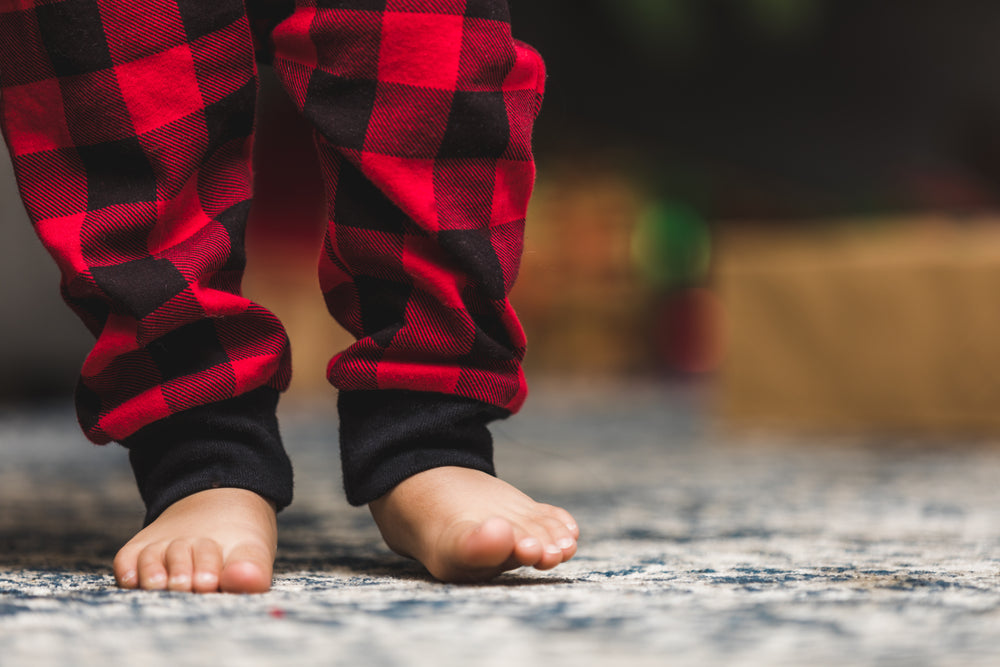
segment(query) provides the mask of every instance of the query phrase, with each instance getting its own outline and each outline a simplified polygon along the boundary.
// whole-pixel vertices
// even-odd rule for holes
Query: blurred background
[[[581,0],[569,3],[512,0],[515,36],[538,47],[549,65],[548,92],[535,132],[539,177],[530,215],[522,274],[513,297],[529,336],[528,380],[553,379],[578,383],[666,383],[704,394],[707,414],[728,426],[917,433],[1000,433],[1000,104],[1000,4],[990,0]],[[313,269],[322,230],[320,191],[308,134],[266,69],[260,103],[258,198],[253,215],[247,292],[281,315],[290,330],[297,361],[291,399],[330,395],[323,376],[327,358],[350,341],[325,314]],[[57,298],[58,276],[32,235],[4,154],[0,166],[0,399],[10,402],[67,397],[91,341]]]

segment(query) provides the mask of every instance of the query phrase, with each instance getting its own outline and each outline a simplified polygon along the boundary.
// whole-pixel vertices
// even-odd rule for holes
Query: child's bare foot
[[[277,538],[275,511],[270,503],[251,491],[232,488],[220,488],[200,492],[184,498],[170,506],[152,523],[141,531],[119,551],[114,561],[115,578],[121,588],[197,592],[260,593],[270,589]]]
[[[520,566],[532,566],[541,570],[552,568],[574,556],[579,531],[571,515],[561,508],[538,503],[509,484],[482,472],[458,467],[442,467],[419,473],[405,480],[384,496],[368,505],[387,545],[399,554],[418,559],[434,577],[444,581],[483,581]]]

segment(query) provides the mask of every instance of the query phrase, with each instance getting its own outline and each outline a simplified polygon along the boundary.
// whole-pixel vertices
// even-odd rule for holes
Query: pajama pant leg
[[[327,191],[329,226],[320,268],[320,281],[330,311],[359,341],[331,361],[327,376],[340,391],[341,449],[347,495],[351,504],[369,503],[412,474],[451,464],[493,473],[492,442],[485,424],[519,409],[527,393],[521,366],[526,341],[507,297],[519,268],[526,210],[535,175],[529,138],[543,93],[544,67],[536,51],[512,39],[506,0],[296,0],[294,12],[271,32],[276,73],[303,114],[313,123]]]
[[[289,382],[288,342],[280,323],[269,312],[239,295],[244,259],[243,238],[250,197],[250,154],[257,75],[243,0],[7,0],[0,5],[0,118],[23,200],[39,237],[60,265],[62,294],[98,340],[83,366],[76,399],[80,422],[90,440],[101,444],[114,440],[126,445],[151,520],[177,499],[207,488],[228,486],[252,489],[283,507],[291,501],[291,468],[281,445],[274,413],[278,394]]]

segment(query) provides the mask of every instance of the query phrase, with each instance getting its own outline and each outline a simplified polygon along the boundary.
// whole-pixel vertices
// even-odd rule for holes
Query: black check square
[[[221,271],[242,271],[246,265],[245,232],[246,224],[251,206],[251,200],[247,200],[230,207],[217,216],[217,220],[228,233],[230,244],[230,250],[225,264],[221,267]]]
[[[386,0],[317,0],[316,5],[318,9],[349,10],[371,11],[380,12],[386,10]]]
[[[75,145],[82,146],[132,137],[136,135],[134,123],[121,91],[114,70],[109,69],[97,72],[59,78],[59,83],[65,106],[65,118],[70,135]]]
[[[463,15],[466,8],[466,4],[465,0],[389,0],[386,4],[386,10],[390,12],[423,13],[446,15]]]
[[[343,165],[338,179],[334,204],[334,214],[337,225],[354,227],[401,235],[412,224],[404,212],[399,208],[376,186],[353,165],[345,161]]]
[[[37,39],[25,40],[24,35],[36,35],[39,29],[35,13],[28,11],[17,11],[0,14],[0,86],[7,87],[34,83],[53,78],[55,74],[43,44]]]
[[[99,394],[87,387],[81,377],[78,381],[75,390],[75,401],[78,417],[81,427],[88,431],[97,427],[101,419],[103,402]]]
[[[439,158],[500,158],[506,153],[510,135],[510,129],[503,92],[493,91],[481,92],[457,91],[454,97],[447,127],[439,152]]]
[[[113,61],[108,47],[97,0],[67,0],[66,1],[39,5],[36,10],[41,37],[49,56],[56,75],[60,77],[89,73],[113,67]]]
[[[454,95],[448,91],[393,83],[379,84],[377,100],[369,124],[364,147],[365,151],[406,158],[427,159],[436,158],[446,127]]]
[[[82,295],[72,286],[61,288],[61,296],[73,312],[79,316],[88,330],[95,338],[99,336],[106,326],[110,313],[110,307],[107,298],[102,296]],[[83,292],[94,291],[88,286]],[[77,280],[73,282],[79,284],[83,280]]]
[[[137,137],[88,146],[81,146],[77,149],[87,174],[88,209],[93,210],[117,204],[152,201],[156,199],[156,183],[154,171]]]
[[[245,13],[243,0],[176,0],[188,39],[193,41],[227,26],[242,18]]]
[[[405,314],[412,290],[410,286],[402,283],[364,276],[357,276],[354,281],[357,288],[364,336],[371,336],[380,347],[388,347],[396,333],[401,329],[405,322]]]
[[[482,314],[470,313],[475,325],[475,333],[473,343],[465,360],[468,365],[473,367],[477,364],[482,364],[484,360],[497,361],[511,361],[515,359],[513,343],[510,338],[509,334],[501,319],[494,313]]]
[[[463,271],[473,279],[476,284],[483,288],[489,299],[504,300],[506,292],[503,269],[486,231],[477,229],[463,230],[441,230],[437,236],[440,245],[460,266]]]
[[[315,123],[328,141],[337,146],[348,149],[361,150],[364,146],[368,123],[374,107],[378,85],[375,81],[364,79],[350,79],[329,74],[321,70],[316,70],[311,77],[303,110],[304,115]]]
[[[243,140],[253,133],[256,98],[256,85],[252,82],[243,86],[231,94],[212,104],[207,105],[204,110],[206,126],[208,133],[208,147],[205,154],[211,154],[230,141],[238,139]]]
[[[91,273],[97,285],[117,303],[123,304],[132,316],[140,319],[155,311],[187,288],[187,283],[182,275],[169,260],[146,257],[138,260],[107,266],[95,266],[91,268]]]
[[[215,325],[211,320],[206,319],[183,326],[161,337],[147,346],[147,350],[165,381],[197,373],[229,362],[229,358],[219,340]]]
[[[468,18],[476,18],[500,21],[510,23],[510,14],[507,0],[468,0],[466,4],[466,9],[465,16]]]

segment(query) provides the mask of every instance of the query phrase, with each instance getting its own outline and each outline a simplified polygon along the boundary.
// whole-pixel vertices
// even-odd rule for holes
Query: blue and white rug
[[[538,497],[570,508],[585,531],[577,559],[551,572],[518,571],[483,586],[442,586],[384,548],[366,513],[347,507],[340,492],[333,423],[316,411],[290,411],[282,418],[290,451],[297,464],[297,502],[281,516],[282,540],[274,591],[263,596],[193,596],[117,591],[110,576],[110,559],[139,523],[141,512],[121,450],[85,445],[65,409],[0,413],[0,666],[57,665],[574,665],[1000,665],[1000,447],[995,443],[868,443],[725,436],[702,426],[690,397],[650,387],[579,393],[558,386],[538,391],[523,414],[496,429],[500,474]]]

